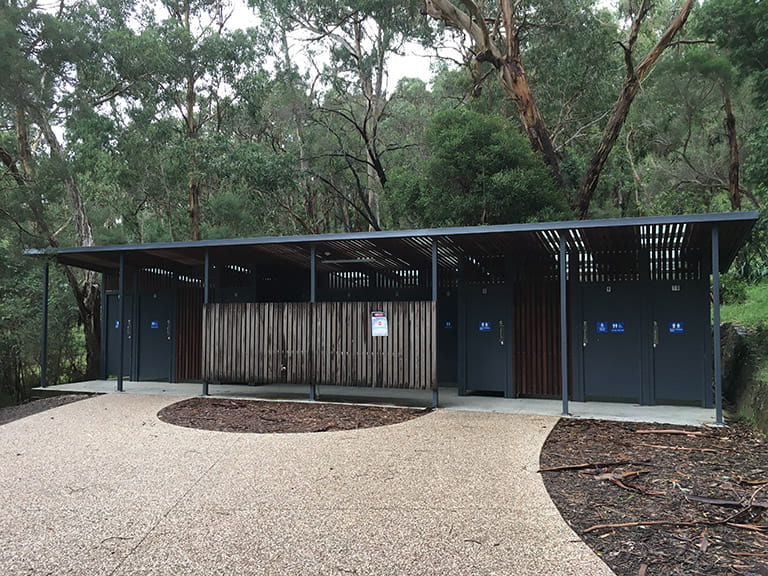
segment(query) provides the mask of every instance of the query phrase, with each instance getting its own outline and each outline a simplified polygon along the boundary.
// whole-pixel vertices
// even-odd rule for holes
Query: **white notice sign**
[[[371,312],[372,337],[384,337],[388,336],[388,324],[386,316],[384,312],[378,311]]]

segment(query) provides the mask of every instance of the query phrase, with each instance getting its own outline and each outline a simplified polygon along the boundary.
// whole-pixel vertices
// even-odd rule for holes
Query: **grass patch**
[[[746,297],[744,301],[740,303],[728,304],[721,306],[721,320],[724,322],[731,322],[750,327],[756,327],[762,323],[768,321],[768,282],[762,282],[759,284],[746,286]]]

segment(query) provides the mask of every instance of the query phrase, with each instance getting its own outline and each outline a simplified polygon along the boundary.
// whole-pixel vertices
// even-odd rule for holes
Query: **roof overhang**
[[[382,269],[425,268],[431,264],[433,240],[438,240],[438,266],[455,270],[463,256],[476,258],[510,255],[521,262],[551,261],[557,257],[560,235],[565,237],[569,254],[613,255],[635,258],[644,249],[651,251],[670,251],[680,255],[711,252],[712,227],[718,226],[720,266],[722,272],[727,270],[748,237],[758,217],[758,212],[724,213],[501,225],[487,226],[274,237],[65,248],[44,252],[63,264],[101,272],[111,272],[118,269],[122,254],[128,268],[155,268],[183,272],[203,268],[207,251],[210,261],[218,265],[246,265],[250,267],[274,267],[309,268],[312,246],[315,250],[317,270]]]

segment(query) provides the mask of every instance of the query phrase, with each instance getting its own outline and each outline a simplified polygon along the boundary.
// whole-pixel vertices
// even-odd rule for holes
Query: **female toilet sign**
[[[372,337],[383,337],[388,336],[388,324],[386,316],[384,312],[380,311],[371,312]]]

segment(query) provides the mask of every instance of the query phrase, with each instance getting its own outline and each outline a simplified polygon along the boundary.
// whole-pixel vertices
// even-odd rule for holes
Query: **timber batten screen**
[[[387,388],[431,389],[437,386],[436,306],[432,301],[392,302],[370,302],[218,303],[205,305],[203,320],[203,379],[212,382],[282,383],[380,387]],[[384,312],[388,321],[388,336],[374,337],[371,332],[371,315],[373,311]]]

